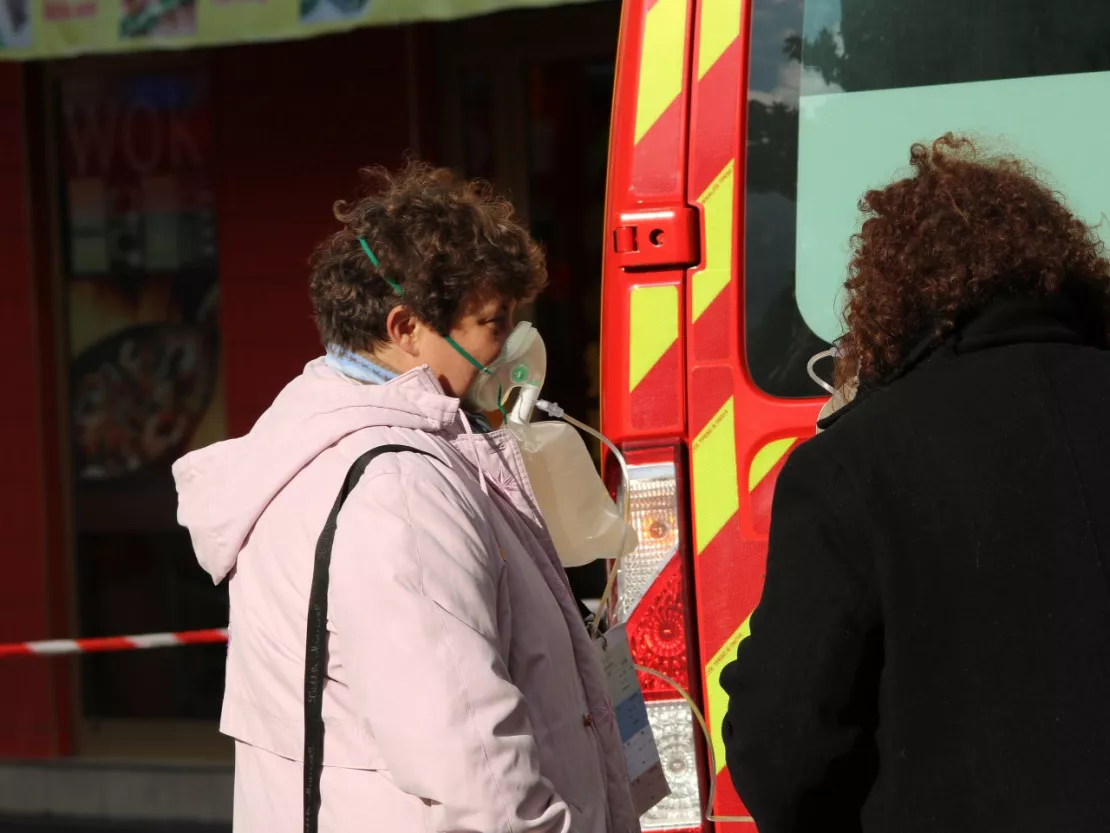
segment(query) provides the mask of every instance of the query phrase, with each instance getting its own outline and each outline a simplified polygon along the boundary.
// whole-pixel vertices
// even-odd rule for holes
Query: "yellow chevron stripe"
[[[789,451],[795,442],[795,438],[786,438],[765,445],[753,458],[749,474],[749,491],[754,491],[757,487]]]
[[[738,510],[739,506],[735,436],[735,402],[730,398],[695,439],[692,446],[692,479],[694,491],[695,551],[699,555]]]
[[[734,659],[739,645],[751,632],[751,614],[740,625],[708,662],[705,669],[707,718],[713,748],[715,765],[718,775],[726,765],[724,744],[722,734],[722,724],[728,705],[728,698],[720,683],[720,674],[724,667]],[[749,490],[755,489],[796,442],[796,438],[787,438],[767,444],[756,454],[751,466],[749,480]],[[699,511],[695,501],[695,512]]]
[[[707,721],[709,726],[717,770],[718,774],[726,766],[724,745],[721,732],[723,719],[728,707],[728,698],[720,683],[720,674],[724,667],[734,659],[740,642],[749,636],[751,618],[750,614],[740,626],[706,664],[706,687]],[[795,438],[788,438],[767,444],[756,455],[752,463],[749,480],[749,490],[754,490],[794,444]]]
[[[687,23],[687,0],[659,0],[648,12],[645,19],[638,91],[634,142],[639,142],[682,91]]]
[[[692,320],[696,321],[712,302],[729,284],[732,278],[734,266],[733,250],[735,191],[735,160],[730,160],[698,200],[702,204],[706,243],[705,268],[693,276],[692,299]]]
[[[635,287],[630,293],[629,392],[636,388],[652,368],[678,338],[679,316],[679,296],[677,286]]]
[[[724,667],[735,658],[737,649],[741,641],[750,635],[750,615],[709,661],[706,666],[706,687],[707,721],[710,731],[717,774],[725,767],[725,752],[722,734],[722,723],[727,710],[728,698],[720,683],[720,674]]]
[[[701,0],[701,15],[699,31],[699,45],[698,78],[702,78],[730,45],[740,36],[741,10],[743,4],[733,0]]]

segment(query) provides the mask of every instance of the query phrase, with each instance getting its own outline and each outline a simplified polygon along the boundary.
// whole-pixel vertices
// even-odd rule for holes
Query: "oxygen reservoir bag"
[[[637,545],[636,532],[618,509],[599,476],[585,443],[576,429],[563,421],[547,421],[532,423],[518,423],[510,417],[508,424],[518,438],[525,466],[542,514],[564,567],[578,567],[598,559],[613,559],[631,552]]]

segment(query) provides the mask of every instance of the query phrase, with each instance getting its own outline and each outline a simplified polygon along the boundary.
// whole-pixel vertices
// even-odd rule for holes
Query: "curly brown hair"
[[[1110,318],[1110,270],[1098,233],[1068,210],[1061,196],[1042,183],[1029,163],[1010,156],[984,154],[967,138],[946,134],[929,146],[914,144],[909,155],[913,174],[883,188],[867,192],[858,205],[865,218],[860,233],[853,237],[845,310],[846,335],[838,342],[837,383],[844,384],[856,377],[864,388],[880,383],[903,365],[910,351],[925,337],[945,337],[1001,297],[1073,297],[1105,332]]]
[[[362,170],[367,185],[360,199],[336,202],[333,213],[344,227],[323,241],[311,257],[310,294],[322,343],[350,350],[368,350],[388,340],[386,322],[390,310],[403,303],[428,325],[445,334],[473,301],[495,298],[525,302],[543,290],[548,276],[541,248],[514,215],[510,202],[494,195],[488,183],[463,180],[448,170],[413,161],[395,174],[379,166]],[[361,246],[362,237],[379,261],[376,268]],[[399,285],[404,295],[399,297],[391,284]]]

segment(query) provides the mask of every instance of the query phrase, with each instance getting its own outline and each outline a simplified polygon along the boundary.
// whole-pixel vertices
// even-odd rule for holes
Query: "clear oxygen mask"
[[[474,406],[486,412],[504,409],[514,391],[518,391],[518,398],[512,415],[505,415],[523,423],[529,420],[546,375],[547,357],[545,345],[537,329],[529,322],[521,322],[507,338],[498,357],[488,365],[482,368],[467,392],[467,400]]]
[[[856,381],[851,381],[838,388],[824,380],[816,371],[815,367],[820,360],[827,358],[836,359],[839,355],[836,346],[812,356],[807,364],[807,371],[813,381],[829,393],[830,397],[823,405],[818,414],[818,423],[842,408],[854,398],[857,388]],[[822,429],[818,426],[816,430],[819,434]]]

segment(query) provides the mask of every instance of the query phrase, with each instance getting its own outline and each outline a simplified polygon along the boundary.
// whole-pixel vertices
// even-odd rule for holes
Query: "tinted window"
[[[885,183],[907,167],[909,145],[951,131],[966,132],[1031,159],[1042,167],[1080,215],[1095,223],[1110,210],[1110,176],[1102,162],[1100,139],[1107,127],[1101,104],[1110,94],[1110,6],[1096,0],[775,0],[753,0],[750,66],[746,246],[746,305],[749,366],[756,383],[769,393],[786,398],[820,394],[805,372],[806,359],[840,333],[838,291],[845,277],[849,238],[856,229],[858,199],[867,188]]]

